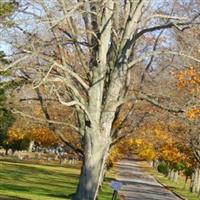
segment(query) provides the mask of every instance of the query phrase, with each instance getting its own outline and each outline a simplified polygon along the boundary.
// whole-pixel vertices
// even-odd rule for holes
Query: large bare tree
[[[79,184],[74,199],[79,200],[93,200],[97,197],[99,185],[101,184],[105,163],[112,143],[122,137],[121,133],[114,129],[113,126],[119,116],[120,111],[127,102],[147,101],[158,107],[169,111],[178,113],[183,111],[172,106],[162,105],[156,98],[142,92],[141,87],[130,91],[130,83],[133,77],[141,81],[144,70],[148,70],[153,58],[159,55],[178,56],[200,62],[197,58],[193,57],[182,52],[171,51],[164,45],[160,48],[156,48],[158,41],[163,30],[172,28],[182,31],[187,28],[192,24],[197,24],[199,14],[195,14],[190,18],[178,16],[173,10],[176,1],[171,1],[171,3],[147,0],[76,0],[69,1],[61,0],[50,1],[42,0],[25,0],[20,3],[19,8],[10,20],[4,22],[8,25],[12,24],[12,28],[8,30],[9,35],[14,35],[6,42],[12,42],[12,46],[15,54],[15,59],[12,64],[3,68],[3,70],[14,69],[17,76],[23,76],[33,83],[33,88],[39,88],[44,85],[49,92],[49,95],[53,95],[63,106],[74,107],[76,121],[74,126],[70,126],[74,131],[82,137],[84,155]],[[152,49],[146,48],[143,42],[150,42],[152,33],[155,38],[155,44]],[[137,68],[141,68],[141,73],[134,74],[133,68]],[[48,117],[47,120],[52,124],[57,124]],[[163,12],[165,6],[168,6],[169,11]],[[126,122],[126,117],[121,121]],[[8,33],[4,29],[3,34]],[[131,112],[127,112],[127,117],[130,113]]]

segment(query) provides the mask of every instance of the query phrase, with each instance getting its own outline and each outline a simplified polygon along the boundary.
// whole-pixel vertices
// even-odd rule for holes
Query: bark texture
[[[76,194],[73,198],[75,200],[89,200],[96,199],[98,192],[99,187],[101,183],[103,174],[104,173],[105,159],[106,152],[108,151],[109,146],[107,142],[105,144],[105,140],[103,138],[95,141],[94,140],[93,138],[92,145],[93,146],[89,146],[92,144],[86,144],[85,149],[86,147],[85,152],[83,164],[81,170],[80,179]],[[97,142],[96,145],[94,142]]]

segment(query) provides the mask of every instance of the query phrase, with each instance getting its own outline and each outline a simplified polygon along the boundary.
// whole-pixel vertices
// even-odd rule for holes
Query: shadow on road
[[[122,161],[118,163],[117,167],[119,173],[118,180],[122,182],[123,186],[121,191],[120,193],[123,197],[123,199],[128,200],[179,200],[176,196],[156,181],[153,176],[149,173],[149,168],[146,162],[138,159],[131,159],[127,160],[122,160]]]

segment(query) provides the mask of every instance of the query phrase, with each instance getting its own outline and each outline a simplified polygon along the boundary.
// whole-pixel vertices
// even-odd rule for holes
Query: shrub
[[[159,172],[165,175],[166,176],[167,176],[169,172],[169,168],[167,164],[166,163],[163,163],[159,164],[157,168],[158,172]]]
[[[193,172],[194,174],[194,169],[191,167],[187,168],[186,167],[183,173],[186,177],[192,177]]]
[[[185,165],[183,162],[178,162],[180,163],[175,164],[174,169],[176,171],[180,171],[184,170],[186,166]]]

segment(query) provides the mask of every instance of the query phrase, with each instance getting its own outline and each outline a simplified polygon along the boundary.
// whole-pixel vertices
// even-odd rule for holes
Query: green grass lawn
[[[34,164],[16,163],[12,162],[0,161],[0,192],[0,199],[5,199],[1,197],[5,195],[5,196],[16,197],[24,199],[39,200],[62,200],[70,199],[70,195],[75,192],[76,187],[78,182],[79,172],[79,166],[70,166],[70,165],[62,167],[57,165],[50,165],[52,166]],[[107,200],[111,199],[112,195],[112,191],[110,188],[109,184],[113,176],[109,175],[106,179],[101,192],[99,200]]]
[[[187,200],[199,200],[200,198],[197,194],[191,193],[189,190],[189,186],[184,187],[185,183],[184,185],[184,181],[181,177],[177,182],[174,182],[168,179],[168,178],[161,174],[153,170],[152,171],[152,172],[154,176],[158,181],[166,186],[172,191],[181,196]]]

